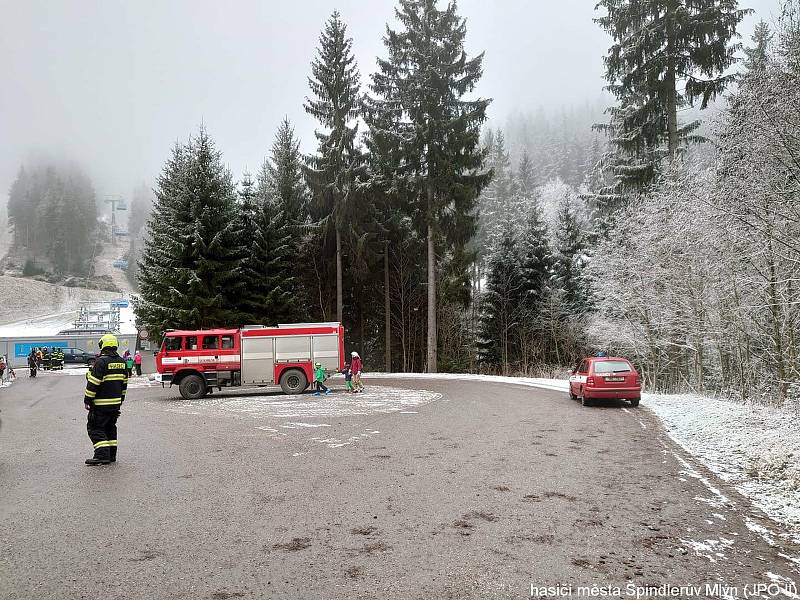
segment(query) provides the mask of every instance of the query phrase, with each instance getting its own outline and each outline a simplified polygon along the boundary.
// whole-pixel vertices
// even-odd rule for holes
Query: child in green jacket
[[[316,385],[316,390],[313,395],[320,396],[322,390],[327,395],[331,393],[329,389],[324,385],[325,378],[325,370],[319,362],[315,363],[314,376],[314,381]]]

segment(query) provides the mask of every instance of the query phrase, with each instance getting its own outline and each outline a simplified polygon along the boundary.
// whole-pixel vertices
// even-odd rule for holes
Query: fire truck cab
[[[162,384],[178,385],[181,395],[187,399],[201,398],[215,389],[220,390],[225,387],[263,387],[278,384],[285,394],[298,394],[303,392],[313,380],[313,366],[316,361],[328,371],[338,371],[344,368],[344,329],[340,323],[316,323],[312,324],[281,324],[276,327],[250,326],[241,329],[173,330],[166,332],[161,347],[156,356],[156,365]]]

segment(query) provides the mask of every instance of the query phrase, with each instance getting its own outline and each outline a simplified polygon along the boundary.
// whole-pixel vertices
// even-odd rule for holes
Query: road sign
[[[144,340],[148,339],[149,335],[149,334],[148,330],[144,329],[143,329],[139,331],[139,338],[143,340]]]

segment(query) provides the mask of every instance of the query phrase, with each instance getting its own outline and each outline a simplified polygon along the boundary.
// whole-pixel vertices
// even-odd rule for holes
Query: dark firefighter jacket
[[[124,401],[127,387],[127,371],[125,361],[115,352],[101,354],[96,360],[93,366],[87,374],[87,381],[84,398],[84,403],[97,407],[118,407]]]

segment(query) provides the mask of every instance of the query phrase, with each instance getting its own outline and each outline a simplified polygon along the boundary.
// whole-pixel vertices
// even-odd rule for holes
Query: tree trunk
[[[675,14],[676,10],[673,2],[668,2],[666,11],[667,67],[664,83],[666,90],[666,100],[668,144],[668,152],[670,163],[673,163],[677,155],[679,139],[678,140],[677,91],[675,55],[676,51],[675,44],[676,33],[675,28]]]
[[[428,263],[427,267],[428,273],[428,317],[427,324],[428,328],[427,335],[427,373],[437,373],[437,317],[436,312],[437,308],[436,293],[436,260],[433,224],[429,222],[427,236],[427,245]],[[432,189],[428,191],[429,199],[429,205],[432,205]]]
[[[337,321],[342,324],[343,321],[343,286],[342,263],[341,236],[340,230],[337,225],[336,230],[336,279],[336,309]]]
[[[780,299],[778,296],[778,276],[775,257],[773,251],[772,239],[768,239],[768,256],[769,262],[768,269],[769,273],[768,292],[770,312],[772,327],[772,339],[775,357],[775,365],[778,382],[778,404],[782,405],[786,396],[786,370],[784,358],[784,349],[783,336],[781,328],[783,317],[781,313]]]
[[[391,372],[392,368],[391,353],[391,310],[390,295],[389,291],[390,283],[389,256],[389,242],[385,241],[384,264],[384,306],[385,320],[385,372]]]

